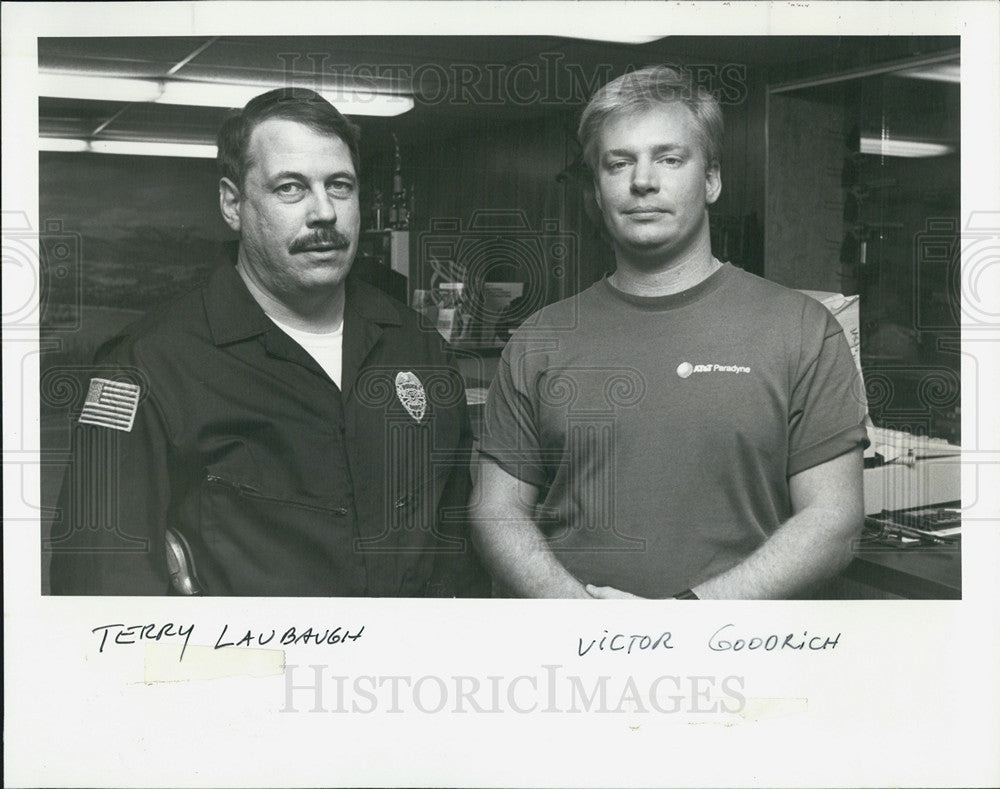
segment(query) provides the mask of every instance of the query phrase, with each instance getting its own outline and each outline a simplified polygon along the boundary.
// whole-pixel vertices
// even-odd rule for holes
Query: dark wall
[[[593,209],[588,213],[585,194],[591,178],[581,163],[575,133],[578,111],[551,118],[474,128],[450,138],[412,146],[405,157],[412,163],[404,168],[407,185],[417,191],[411,230],[411,269],[416,271],[417,287],[429,287],[436,271],[442,277],[441,255],[435,255],[429,246],[452,235],[456,247],[469,247],[479,241],[478,253],[486,256],[484,237],[491,229],[504,228],[508,236],[535,236],[545,251],[560,251],[565,240],[573,262],[567,267],[549,257],[541,269],[549,274],[544,286],[548,301],[570,295],[613,269],[613,254],[601,237],[600,222]],[[726,127],[724,140],[722,197],[712,209],[715,253],[757,272],[762,271],[762,225],[764,194],[764,82],[753,83],[751,73],[744,88],[723,98]],[[503,267],[496,266],[492,279],[501,280]],[[389,179],[376,165],[376,178]],[[518,222],[517,211],[522,225],[520,231],[509,224]]]
[[[404,180],[412,198],[411,253],[414,287],[426,287],[446,266],[440,253],[451,242],[454,251],[476,256],[492,280],[539,278],[545,302],[565,296],[592,283],[613,267],[613,255],[600,236],[600,221],[584,207],[589,178],[581,164],[574,131],[581,107],[570,107],[542,117],[473,126],[414,138],[401,137]],[[43,153],[40,162],[40,217],[43,222],[56,220],[63,231],[79,235],[82,303],[93,306],[145,310],[202,280],[210,268],[230,257],[232,236],[218,215],[216,165],[210,160]],[[715,253],[757,272],[763,269],[761,235],[764,187],[764,74],[742,64],[718,64],[727,77],[714,83],[726,116],[722,198],[712,210]],[[393,163],[391,123],[363,141],[363,198],[377,185],[389,198]],[[58,304],[75,298],[69,281],[53,282],[48,298]],[[515,242],[505,255],[483,239],[496,229]]]
[[[570,119],[562,117],[496,126],[481,126],[449,139],[415,147],[412,181],[417,193],[411,230],[412,250],[418,281],[425,287],[450,269],[446,260],[450,246],[459,268],[472,268],[496,282],[512,279],[534,282],[544,292],[547,301],[570,294],[601,276],[606,266],[606,255],[581,209],[578,179],[566,172],[579,153],[570,135]]]
[[[65,153],[41,153],[39,165],[39,217],[42,224],[69,236],[79,251],[71,276],[50,279],[47,297],[54,305],[81,302],[85,306],[144,310],[193,287],[215,265],[227,258],[226,242],[234,237],[222,220],[218,206],[218,177],[214,160],[161,157]]]

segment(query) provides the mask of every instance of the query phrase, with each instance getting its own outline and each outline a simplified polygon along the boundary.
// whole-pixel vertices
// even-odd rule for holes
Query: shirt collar
[[[204,300],[208,324],[215,344],[222,345],[243,340],[265,333],[274,326],[254,299],[233,265],[226,264],[218,267],[212,274],[204,292]],[[384,325],[400,325],[402,321],[398,308],[388,297],[373,287],[348,277],[346,284],[345,309],[345,330],[348,323],[356,319]]]
[[[346,282],[345,309],[345,325],[352,313],[361,319],[384,325],[401,325],[403,321],[397,303],[377,288],[348,275]]]

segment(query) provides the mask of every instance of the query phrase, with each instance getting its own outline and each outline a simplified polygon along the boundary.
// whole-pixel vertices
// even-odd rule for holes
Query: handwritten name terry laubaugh
[[[304,630],[289,627],[279,635],[275,628],[268,631],[247,629],[243,635],[236,637],[241,631],[235,631],[230,637],[228,624],[222,626],[213,648],[266,646],[274,642],[283,646],[305,644],[324,645],[357,641],[364,634],[364,625],[355,631],[339,626],[334,628],[316,629],[309,627]],[[93,628],[92,632],[100,635],[99,653],[103,653],[107,644],[128,645],[144,640],[159,641],[164,639],[183,637],[185,642],[180,655],[181,660],[195,629],[195,624],[183,625],[171,623],[163,624],[128,625],[117,623],[103,625]]]

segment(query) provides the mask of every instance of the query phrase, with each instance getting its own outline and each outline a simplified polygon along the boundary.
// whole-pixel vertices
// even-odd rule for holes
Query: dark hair
[[[598,137],[603,124],[610,116],[648,110],[655,106],[679,102],[691,111],[696,121],[699,138],[707,164],[720,163],[724,122],[718,101],[704,89],[692,86],[691,80],[679,70],[668,66],[654,66],[622,75],[599,89],[583,111],[578,129],[578,136],[583,149],[584,161],[596,173]]]
[[[360,129],[346,118],[331,104],[315,91],[303,88],[279,88],[257,96],[249,101],[243,109],[231,115],[220,128],[217,141],[218,153],[217,160],[220,174],[242,188],[246,173],[251,163],[248,154],[250,137],[255,127],[267,119],[278,118],[298,122],[321,134],[337,136],[347,145],[356,173],[360,175],[359,147]]]

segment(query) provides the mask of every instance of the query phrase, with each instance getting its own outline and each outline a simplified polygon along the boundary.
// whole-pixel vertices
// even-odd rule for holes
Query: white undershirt
[[[333,332],[317,333],[312,333],[293,328],[269,315],[270,319],[296,342],[305,349],[336,384],[339,388],[341,384],[343,331],[343,321]]]

